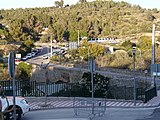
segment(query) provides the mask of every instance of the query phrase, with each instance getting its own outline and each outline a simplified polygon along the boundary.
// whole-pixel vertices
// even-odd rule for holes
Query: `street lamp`
[[[139,48],[138,50],[140,54],[140,72],[142,75],[142,52]]]
[[[155,64],[155,33],[156,27],[154,23],[152,26],[152,59],[151,63],[152,65]],[[154,88],[156,85],[155,81],[155,77],[156,76],[152,75],[153,80],[153,84]]]
[[[145,82],[145,87],[147,90],[147,78],[148,70],[146,70],[144,71],[146,79]]]
[[[134,106],[136,106],[136,84],[135,71],[135,63],[136,49],[136,44],[134,44],[133,43],[132,48],[133,62],[133,71],[134,85]]]

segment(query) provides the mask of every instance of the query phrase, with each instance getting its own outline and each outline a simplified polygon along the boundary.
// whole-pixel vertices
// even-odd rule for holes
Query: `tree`
[[[31,65],[30,65],[26,63],[22,62],[18,64],[17,69],[16,75],[16,79],[23,80],[30,80],[31,72],[32,68]]]
[[[79,3],[83,3],[87,2],[87,0],[79,0]]]
[[[106,97],[107,95],[107,91],[109,86],[109,82],[110,78],[109,78],[97,73],[95,73],[93,74],[94,88],[94,96],[97,97]],[[88,73],[84,73],[80,82],[79,83],[84,86],[87,88],[82,90],[90,91],[89,92],[90,97],[91,95],[91,74],[89,71]]]
[[[147,50],[152,48],[152,42],[150,37],[145,36],[141,36],[138,41],[138,46],[143,50]]]
[[[89,57],[91,57],[95,58],[99,56],[104,54],[105,50],[104,46],[99,44],[93,43],[89,43],[85,40],[83,41],[82,42],[81,47],[78,49],[79,55],[80,56],[84,58],[86,60],[88,60]]]
[[[132,45],[133,43],[129,40],[125,41],[120,45],[123,47],[127,50],[132,49]]]
[[[126,69],[131,65],[132,61],[127,52],[122,50],[117,50],[113,55],[113,61],[111,61],[110,66],[113,67],[119,68]]]
[[[74,40],[74,42],[77,41],[78,35],[76,31],[69,31],[69,41],[73,42]]]
[[[58,9],[54,7],[50,8],[34,8],[22,9],[0,10],[0,16],[1,16],[0,20],[3,20],[4,25],[7,30],[4,30],[1,24],[0,31],[0,38],[2,39],[5,37],[7,41],[24,41],[30,39],[34,41],[39,40],[39,33],[42,33],[43,29],[47,27],[52,26],[55,32],[53,33],[59,41],[64,37],[64,31],[69,31],[69,35],[65,33],[65,37],[69,37],[70,31],[71,33],[70,38],[72,34],[78,30],[83,31],[90,37],[107,37],[114,36],[118,38],[123,38],[124,35],[130,36],[132,33],[135,37],[137,32],[136,27],[139,27],[139,31],[142,33],[147,32],[151,32],[152,28],[151,29],[152,20],[154,20],[156,16],[158,19],[158,14],[156,9],[150,10],[143,9],[138,7],[137,8],[125,2],[117,2],[105,0],[99,0],[99,2],[90,2],[86,3],[86,0],[77,0],[84,4],[77,4],[66,8],[62,8],[65,0],[56,0],[55,5]],[[75,37],[71,40],[77,40],[77,37],[73,36]]]
[[[22,55],[22,57],[25,53],[30,52],[31,52],[31,51],[34,46],[34,42],[31,40],[27,40],[25,41],[21,44],[19,52],[20,51]]]
[[[9,52],[13,51],[11,52],[17,52],[18,51],[18,47],[15,45],[11,45],[7,44],[4,49],[4,54],[6,57],[9,53]]]
[[[64,31],[63,35],[63,39],[68,41],[69,37],[69,31]]]
[[[150,21],[154,21],[152,20],[156,19],[149,11],[146,15],[147,20]]]
[[[7,64],[0,64],[0,74],[1,80],[9,80],[10,77],[9,76]]]
[[[60,1],[55,1],[55,6],[58,7],[62,8],[64,4],[64,1],[62,0],[59,2]]]

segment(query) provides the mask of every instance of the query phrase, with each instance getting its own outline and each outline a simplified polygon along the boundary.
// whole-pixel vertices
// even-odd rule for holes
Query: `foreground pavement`
[[[89,98],[86,99],[86,98],[79,101],[76,107],[74,107],[74,102],[73,98],[47,98],[46,106],[44,106],[45,100],[45,98],[27,98],[29,102],[31,109],[31,111],[24,116],[22,120],[160,120],[160,93],[158,90],[158,96],[154,98],[147,103],[145,103],[138,101],[135,107],[133,101],[119,100],[106,100],[106,102],[103,100],[96,99],[95,102],[95,106],[96,106],[100,107],[96,110],[98,110],[98,112],[93,112],[96,113],[95,117],[92,113],[91,105]],[[104,104],[106,104],[106,109],[103,108]],[[97,106],[99,105],[100,101],[102,106]],[[99,114],[102,113],[103,111],[103,114]],[[89,109],[87,107],[88,105]],[[101,115],[103,116],[98,116]]]
[[[27,100],[30,106],[30,109],[33,110],[49,109],[62,108],[73,108],[75,102],[79,102],[79,104],[75,107],[87,106],[91,106],[90,101],[91,103],[91,98],[83,98],[65,97],[47,97],[47,99],[43,97],[26,97]],[[141,101],[137,101],[135,107],[133,101],[129,100],[116,100],[106,99],[106,102],[105,101],[105,99],[96,99],[96,97],[94,101],[96,106],[97,105],[101,102],[101,103],[104,107],[105,103],[108,109],[109,107],[114,108],[135,108],[133,107],[139,108],[143,108],[156,107],[160,106],[160,90],[158,91],[157,92],[157,97],[155,97],[146,103],[144,103]],[[44,105],[45,104],[47,105]]]
[[[79,111],[79,115],[76,116],[73,108],[68,108],[70,109],[57,109],[45,110],[35,111],[31,111],[25,115],[22,119],[25,120],[91,120],[90,118],[92,118],[92,120],[157,120],[159,119],[150,119],[152,115],[152,113],[153,113],[160,109],[152,108],[107,108],[104,115],[102,117],[96,116],[97,117],[92,117],[92,115],[87,112],[81,111]]]
[[[73,99],[74,98],[48,98],[46,103],[45,104],[45,99],[41,98],[40,97],[38,101],[37,99],[39,98],[32,98],[32,99],[31,101],[31,97],[29,101],[29,98],[28,100],[30,107],[30,108],[33,112],[33,110],[52,109],[59,108],[72,108],[74,107],[74,103],[79,103],[75,106],[78,107],[87,107],[92,105],[91,103],[91,99],[87,98],[89,99],[82,99],[78,101],[75,102]],[[110,108],[108,107],[115,108],[134,108],[134,107],[138,108],[142,108],[157,107],[160,105],[156,103],[144,103],[140,101],[137,101],[136,106],[134,106],[134,102],[133,101],[119,100],[106,100],[106,102],[103,100],[96,100],[95,98],[95,102],[94,100],[96,106],[98,106],[100,102],[104,107],[106,103],[106,108]]]
[[[160,108],[156,108],[158,109],[155,109],[153,113],[149,116],[147,118],[139,119],[140,120],[160,120]]]

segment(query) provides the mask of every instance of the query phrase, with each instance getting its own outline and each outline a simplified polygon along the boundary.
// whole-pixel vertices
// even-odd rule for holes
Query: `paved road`
[[[25,61],[29,63],[33,63],[37,64],[37,62],[40,66],[43,61],[44,63],[49,61],[46,59],[46,61],[45,59],[44,61],[42,56],[48,54],[48,48],[47,47],[43,47],[41,50],[41,52],[39,53],[34,57],[30,59],[29,59]]]
[[[84,107],[93,105],[89,103],[91,103],[91,101],[81,100],[75,100],[77,101],[73,102],[73,100],[68,100],[61,99],[57,100],[47,101],[47,105],[48,105],[47,107],[43,106],[45,105],[45,101],[37,101],[29,102],[30,108],[32,110],[48,109],[49,108],[72,108],[74,107],[74,103],[75,103],[76,103],[75,107]],[[112,100],[108,100],[107,99],[106,104],[107,109],[108,107],[121,108],[133,108],[134,106],[134,102],[130,101],[124,101]],[[152,104],[140,102],[137,102],[136,105],[137,108],[142,108],[147,107],[145,108],[149,107],[147,108],[151,107],[155,107],[159,105],[157,104]],[[100,103],[103,106],[105,106],[105,102],[103,101],[95,100],[95,106],[99,106]]]
[[[155,109],[153,113],[145,118],[141,119],[137,119],[140,120],[160,120],[160,108],[156,108],[158,109]]]
[[[73,109],[54,109],[50,110],[36,111],[31,111],[23,116],[22,120],[89,120],[89,118],[91,115],[84,112],[82,113],[81,111],[80,114],[77,116],[75,116],[74,111]],[[92,120],[147,120],[145,119],[151,120],[147,118],[153,113],[154,109],[149,108],[137,109],[132,108],[128,109],[114,108],[108,108],[105,113],[102,117],[97,116]]]

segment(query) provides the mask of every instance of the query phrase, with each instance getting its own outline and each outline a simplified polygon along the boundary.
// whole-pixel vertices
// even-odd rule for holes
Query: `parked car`
[[[35,52],[31,52],[33,58],[35,55],[37,54]]]
[[[4,120],[12,120],[13,118],[13,97],[4,96],[0,96],[0,99],[2,103],[2,111],[4,114],[3,113],[4,117]],[[30,108],[29,109],[29,105],[25,99],[26,98],[21,97],[17,97],[15,98],[16,108],[16,119],[19,120],[21,119],[19,118],[23,117],[21,116],[28,112]]]
[[[32,53],[27,53],[26,57],[28,58],[32,58]]]
[[[42,56],[43,59],[47,59],[52,55],[48,54],[46,54]]]
[[[48,59],[48,56],[44,55],[43,58],[44,59]]]
[[[25,55],[22,59],[24,61],[28,59]]]
[[[57,49],[53,49],[52,54],[54,55],[58,55],[60,53],[61,49],[59,48]]]
[[[35,53],[36,56],[38,54],[39,50],[37,49],[31,51]]]
[[[3,113],[4,120],[13,120],[13,91],[12,86],[4,87],[2,89],[2,86],[0,86],[0,99],[2,103],[2,111],[4,114]],[[30,110],[29,105],[25,98],[24,97],[16,96],[15,98],[16,114],[16,120],[20,120],[21,117]]]

